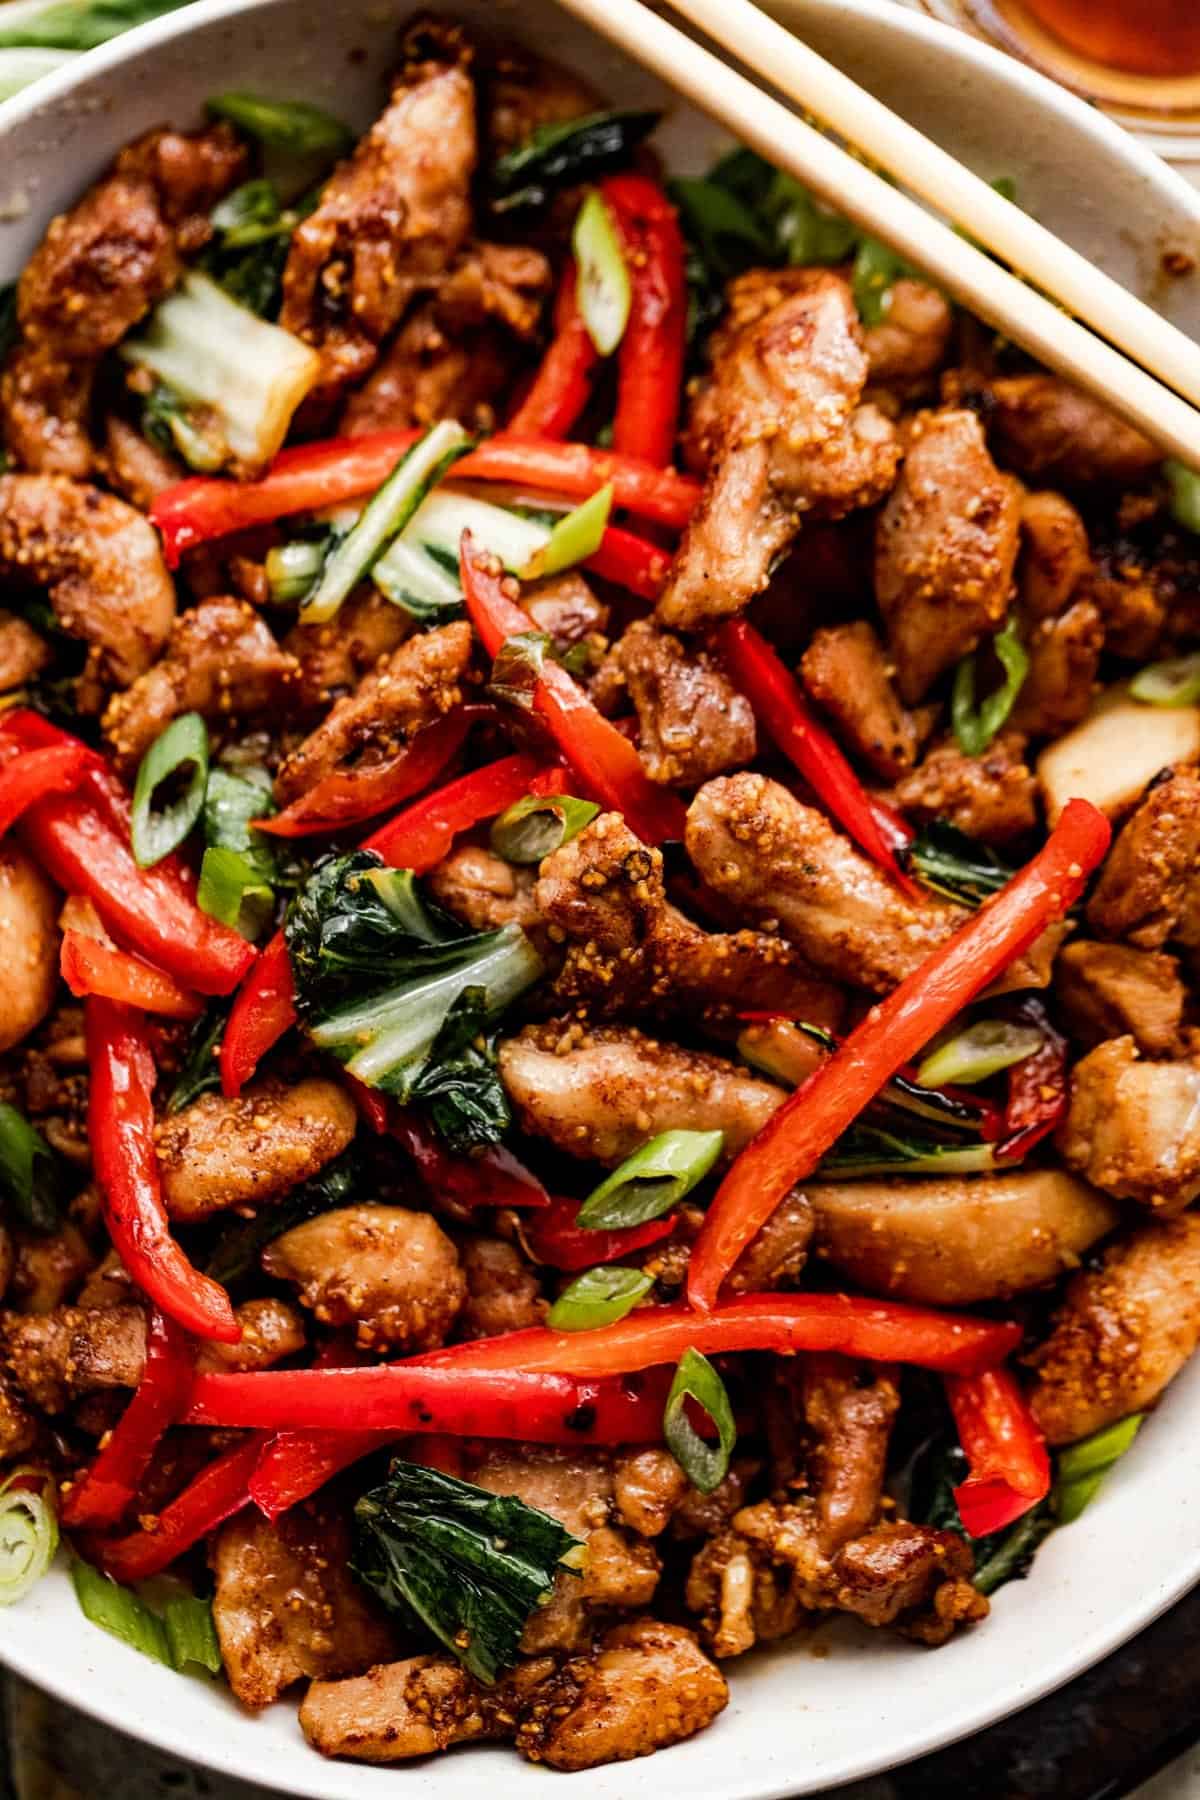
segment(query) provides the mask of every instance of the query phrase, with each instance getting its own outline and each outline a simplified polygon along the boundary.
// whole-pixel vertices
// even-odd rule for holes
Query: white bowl
[[[729,1665],[732,1703],[713,1729],[659,1757],[573,1776],[572,1800],[632,1800],[668,1789],[677,1800],[763,1800],[803,1794],[877,1771],[976,1730],[1065,1682],[1153,1619],[1200,1577],[1200,1368],[1182,1378],[1084,1518],[1047,1541],[1030,1579],[1001,1589],[988,1622],[934,1653],[841,1625]],[[875,92],[987,176],[1014,176],[1022,202],[1109,271],[1200,334],[1200,277],[1162,274],[1165,250],[1200,251],[1200,195],[1096,112],[985,46],[881,0],[776,0],[776,10]],[[71,202],[125,142],[152,124],[197,122],[204,97],[231,85],[321,102],[362,126],[372,117],[395,36],[381,0],[212,0],[134,32],[0,108],[0,280],[15,276],[55,211]],[[415,1800],[517,1800],[546,1792],[546,1775],[501,1747],[481,1747],[396,1771],[322,1762],[300,1736],[294,1698],[257,1717],[240,1710],[222,1687],[172,1675],[83,1622],[64,1572],[54,1571],[22,1605],[0,1616],[0,1657],[34,1681],[121,1729],[182,1756],[281,1791],[328,1800],[384,1800],[402,1787]],[[670,104],[659,84],[546,0],[455,0],[451,10],[482,30],[510,30],[582,71],[623,106]],[[721,133],[695,111],[675,106],[662,134],[675,167],[699,169],[721,145]]]

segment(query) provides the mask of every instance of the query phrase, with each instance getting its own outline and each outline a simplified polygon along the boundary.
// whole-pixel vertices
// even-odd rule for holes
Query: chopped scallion
[[[204,850],[197,891],[197,903],[203,912],[236,930],[247,939],[257,939],[270,921],[274,912],[275,896],[272,887],[264,880],[244,852],[211,845]]]
[[[547,1322],[553,1328],[566,1331],[588,1330],[613,1323],[626,1316],[653,1287],[653,1277],[636,1268],[608,1265],[592,1269],[579,1276],[566,1287],[550,1309]]]
[[[153,866],[184,842],[203,810],[208,774],[209,745],[207,729],[201,716],[193,711],[176,718],[157,738],[142,758],[135,783],[130,832],[135,859],[141,868]],[[175,791],[160,803],[159,794],[166,783],[172,783]]]
[[[210,98],[206,105],[210,116],[226,119],[260,142],[295,155],[326,154],[331,158],[342,154],[352,144],[352,134],[344,123],[323,109],[305,102],[279,100],[241,91],[230,91]]]
[[[572,241],[578,272],[578,306],[586,328],[598,352],[606,357],[615,351],[624,333],[632,304],[632,288],[629,273],[614,221],[607,205],[598,191],[591,191],[585,200],[576,219]]]
[[[12,1605],[31,1589],[45,1573],[53,1560],[59,1541],[53,1479],[43,1470],[20,1466],[10,1471],[0,1485],[0,1606]]]
[[[1170,494],[1170,512],[1175,521],[1188,531],[1200,534],[1200,473],[1173,459],[1167,459],[1162,466],[1162,471],[1167,481]]]
[[[658,1135],[628,1158],[599,1185],[580,1207],[576,1223],[585,1229],[619,1229],[643,1223],[662,1215],[694,1189],[714,1167],[724,1147],[723,1131],[672,1130]]]
[[[663,1428],[666,1444],[694,1486],[702,1493],[712,1493],[725,1477],[736,1440],[736,1425],[724,1383],[708,1359],[693,1348],[688,1348],[679,1362],[664,1411]],[[699,1405],[711,1420],[718,1434],[718,1443],[712,1446],[697,1432],[687,1415],[686,1404],[689,1399]]]
[[[1130,682],[1129,691],[1134,699],[1145,704],[1167,708],[1196,705],[1200,700],[1200,653],[1194,653],[1154,663],[1139,671]]]
[[[1010,618],[991,641],[991,647],[1006,674],[1003,685],[976,706],[976,677],[978,652],[963,658],[955,672],[951,703],[952,726],[956,740],[967,756],[978,756],[987,748],[1008,718],[1029,670],[1029,657],[1020,639],[1015,618]]]
[[[1136,1413],[1058,1452],[1055,1500],[1059,1523],[1066,1524],[1076,1520],[1094,1497],[1109,1471],[1132,1445],[1144,1420],[1144,1413]]]
[[[987,1019],[971,1024],[928,1053],[917,1070],[917,1083],[924,1087],[936,1088],[949,1084],[964,1086],[977,1084],[1035,1054],[1044,1042],[1043,1035],[1036,1027],[998,1019]]]
[[[494,821],[490,836],[492,850],[512,864],[536,864],[576,836],[597,814],[600,808],[596,804],[565,795],[537,795],[531,794],[511,806]]]
[[[538,550],[520,573],[523,580],[532,580],[558,573],[594,555],[599,548],[607,526],[613,502],[613,486],[609,483],[556,523],[545,545]]]
[[[279,605],[298,603],[312,590],[319,578],[331,546],[331,538],[296,540],[269,550],[265,562],[265,573],[272,602]]]

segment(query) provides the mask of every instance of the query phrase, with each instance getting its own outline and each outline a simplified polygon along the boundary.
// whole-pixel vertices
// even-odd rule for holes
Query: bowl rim
[[[975,37],[894,0],[802,0],[829,16],[864,15],[886,33],[950,55],[996,89],[1022,94],[1079,135],[1101,145],[1144,177],[1154,205],[1166,202],[1200,228],[1200,190],[1114,120],[1035,69]],[[822,1788],[867,1777],[958,1741],[1030,1705],[1077,1677],[1143,1630],[1200,1581],[1200,1531],[1195,1546],[1149,1594],[1141,1593],[1099,1629],[1081,1637],[1070,1651],[988,1706],[967,1698],[935,1722],[906,1729],[889,1744],[886,1766],[866,1743],[822,1778]],[[191,4],[134,28],[43,77],[0,105],[0,147],[10,130],[51,114],[81,86],[176,42],[193,31],[288,4],[290,0],[194,0]],[[250,1770],[236,1749],[195,1721],[182,1735],[172,1709],[148,1706],[115,1722],[106,1715],[104,1696],[78,1684],[77,1670],[43,1658],[0,1633],[0,1663],[74,1709],[127,1736],[243,1782],[265,1779],[262,1771]],[[272,1778],[278,1792],[316,1798],[335,1791],[322,1777],[336,1768],[309,1751],[311,1778],[282,1767]],[[727,1800],[786,1800],[797,1792],[797,1775],[749,1776],[725,1790]],[[151,1667],[146,1670],[148,1687],[158,1677],[179,1680]],[[65,1583],[68,1578],[60,1555],[55,1577]]]

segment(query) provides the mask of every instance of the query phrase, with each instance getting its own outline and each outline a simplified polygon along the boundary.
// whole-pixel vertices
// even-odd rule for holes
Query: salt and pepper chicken
[[[387,1764],[486,1739],[565,1772],[667,1748],[720,1717],[731,1660],[837,1612],[927,1647],[985,1627],[990,1595],[1080,1510],[1200,1343],[1200,1043],[1193,983],[1200,940],[1200,484],[1119,419],[985,335],[927,282],[745,151],[675,184],[650,140],[654,116],[610,111],[580,77],[427,15],[407,24],[379,118],[359,141],[297,97],[215,96],[206,127],[146,133],[50,229],[20,278],[0,382],[0,942],[0,1509],[0,1600],[23,1593],[67,1533],[81,1607],[101,1624],[115,1581],[142,1649],[221,1670],[245,1707],[299,1698],[301,1728],[320,1754]]]

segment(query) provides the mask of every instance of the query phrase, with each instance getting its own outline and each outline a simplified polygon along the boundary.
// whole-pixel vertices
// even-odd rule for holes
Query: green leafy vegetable
[[[511,1110],[498,1073],[494,1049],[487,1036],[490,1020],[487,990],[475,985],[466,987],[455,1000],[421,1070],[411,1085],[409,1098],[425,1107],[436,1131],[453,1153],[468,1156],[499,1141],[512,1122]]]
[[[208,776],[208,731],[200,714],[193,712],[178,716],[155,740],[142,758],[135,782],[131,821],[131,838],[135,859],[142,869],[155,865],[186,839],[202,813]]]
[[[580,1275],[564,1289],[549,1311],[547,1322],[552,1328],[568,1331],[592,1329],[613,1323],[627,1315],[654,1287],[654,1278],[643,1270],[610,1264],[591,1269]]]
[[[728,1395],[719,1375],[707,1358],[693,1348],[688,1348],[679,1362],[664,1410],[663,1428],[666,1444],[694,1486],[702,1493],[712,1493],[725,1477],[736,1440],[736,1427]],[[699,1405],[710,1418],[717,1431],[718,1441],[714,1447],[699,1434],[687,1416],[686,1402],[690,1399]]]
[[[272,601],[279,605],[299,602],[310,592],[318,580],[334,541],[332,533],[323,533],[320,537],[295,540],[281,546],[275,546],[268,552],[265,563],[265,572]]]
[[[1167,459],[1162,465],[1162,471],[1167,481],[1169,493],[1169,510],[1176,523],[1191,532],[1200,534],[1200,474],[1186,465],[1174,459]]]
[[[870,1125],[859,1124],[847,1131],[819,1165],[820,1177],[829,1180],[849,1180],[892,1173],[910,1175],[950,1175],[991,1172],[997,1168],[994,1145],[981,1142],[970,1143],[937,1141],[926,1136],[905,1136]]]
[[[223,1667],[209,1600],[195,1596],[175,1583],[147,1584],[141,1593],[117,1583],[80,1558],[72,1562],[71,1578],[81,1610],[89,1621],[151,1659],[178,1672],[194,1667],[216,1674]],[[162,1592],[159,1599],[153,1598],[156,1587]]]
[[[201,257],[201,266],[231,299],[261,318],[276,319],[279,310],[283,271],[295,226],[316,206],[320,189],[315,186],[285,206],[273,181],[259,176],[244,183],[220,201],[209,216],[214,238]]]
[[[973,1583],[982,1594],[990,1595],[1007,1581],[1024,1578],[1031,1567],[1037,1551],[1059,1522],[1055,1515],[1052,1495],[1024,1514],[1010,1526],[985,1538],[973,1540],[976,1562]]]
[[[968,1477],[968,1461],[954,1437],[947,1411],[941,1409],[942,1422],[915,1454],[908,1473],[907,1515],[913,1520],[966,1537],[954,1497],[954,1489]],[[974,1586],[988,1596],[1006,1582],[1026,1577],[1039,1547],[1058,1524],[1053,1493],[1006,1528],[982,1538],[969,1539],[975,1559]]]
[[[0,1193],[9,1211],[10,1218],[20,1225],[42,1234],[50,1234],[59,1229],[61,1189],[59,1166],[53,1152],[42,1136],[14,1106],[0,1101]]]
[[[576,508],[556,522],[544,547],[539,549],[520,573],[523,580],[534,580],[558,573],[594,555],[601,545],[612,508],[613,487],[611,481]]]
[[[201,909],[255,940],[273,919],[276,899],[275,888],[280,879],[279,858],[273,844],[254,828],[253,821],[276,812],[267,771],[254,767],[241,772],[216,767],[209,774],[204,801],[204,833],[207,845],[201,867],[197,899]]]
[[[1055,1503],[1059,1522],[1066,1525],[1077,1519],[1094,1497],[1112,1467],[1132,1445],[1145,1418],[1145,1413],[1136,1413],[1058,1452]]]
[[[1015,871],[989,848],[943,820],[936,820],[920,832],[904,854],[907,867],[926,887],[962,904],[975,907],[1006,885]]]
[[[1196,705],[1200,700],[1200,653],[1193,653],[1151,664],[1137,673],[1130,683],[1129,690],[1134,699],[1145,704],[1168,708]]]
[[[659,1217],[686,1196],[712,1170],[724,1147],[723,1131],[670,1130],[659,1135],[640,1148],[605,1179],[582,1204],[575,1223],[587,1229],[623,1229]]]
[[[143,399],[141,406],[141,427],[145,436],[171,456],[179,456],[192,471],[210,473],[220,470],[228,455],[228,446],[211,418],[189,409],[174,391],[159,381]]]
[[[577,1569],[584,1546],[554,1519],[512,1496],[494,1494],[436,1471],[396,1459],[384,1484],[362,1496],[356,1505],[356,1574],[404,1623],[420,1622],[479,1680],[490,1685],[516,1662],[522,1633],[532,1611],[550,1597],[559,1568]]]
[[[96,48],[127,30],[175,11],[188,0],[58,0],[53,4],[38,8],[9,6],[4,14],[12,21],[0,29],[0,47],[36,47],[80,52]]]
[[[986,1019],[977,1021],[958,1031],[927,1054],[917,1070],[917,1082],[926,1087],[939,1087],[944,1084],[965,1085],[977,1084],[1035,1054],[1044,1042],[1043,1034],[1034,1026],[1001,1019]]]
[[[510,807],[495,820],[491,828],[490,839],[492,849],[506,861],[520,865],[536,864],[576,836],[600,811],[596,804],[565,795],[538,795],[530,794]]]
[[[0,1483],[0,1607],[13,1604],[27,1593],[47,1571],[56,1553],[59,1537],[55,1500],[55,1481],[46,1471],[28,1466],[19,1466],[10,1470]]]
[[[202,911],[238,932],[249,941],[255,941],[262,935],[274,916],[275,896],[273,888],[260,877],[248,855],[231,849],[211,846],[204,850],[197,889],[197,904]]]
[[[668,189],[679,210],[685,233],[699,261],[691,276],[693,283],[708,279],[722,284],[757,263],[775,261],[778,249],[769,231],[743,203],[714,179],[675,178]]]
[[[228,120],[261,143],[294,155],[324,155],[331,159],[345,153],[352,145],[353,135],[345,124],[321,108],[306,102],[281,100],[241,91],[229,91],[208,99],[207,110],[210,116]]]
[[[183,1062],[166,1103],[166,1113],[173,1114],[188,1106],[203,1093],[220,1088],[218,1055],[228,1016],[228,1004],[213,1001],[191,1027]]]
[[[963,658],[955,672],[951,703],[953,733],[966,755],[978,756],[987,748],[1008,718],[1029,671],[1029,657],[1020,639],[1015,617],[1011,617],[991,641],[991,649],[1001,664],[1006,678],[1001,686],[976,706],[976,672],[978,652]]]
[[[602,357],[614,353],[626,328],[632,304],[632,285],[616,225],[601,194],[595,189],[588,194],[575,221],[572,243],[578,274],[578,308],[592,342]]]
[[[544,207],[558,187],[589,181],[628,162],[633,150],[653,131],[661,115],[656,111],[608,110],[555,124],[536,127],[528,141],[499,158],[493,167],[490,181],[492,210],[503,212],[526,207]]]
[[[362,1170],[354,1149],[349,1150],[314,1176],[290,1190],[280,1199],[269,1203],[248,1219],[236,1218],[223,1229],[206,1271],[224,1286],[235,1286],[258,1274],[260,1251],[278,1236],[320,1214],[342,1207],[362,1197]]]
[[[899,278],[917,273],[912,266],[878,239],[864,234],[859,243],[852,270],[852,288],[857,308],[864,324],[870,327],[881,324],[887,315],[891,297],[891,288]]]

